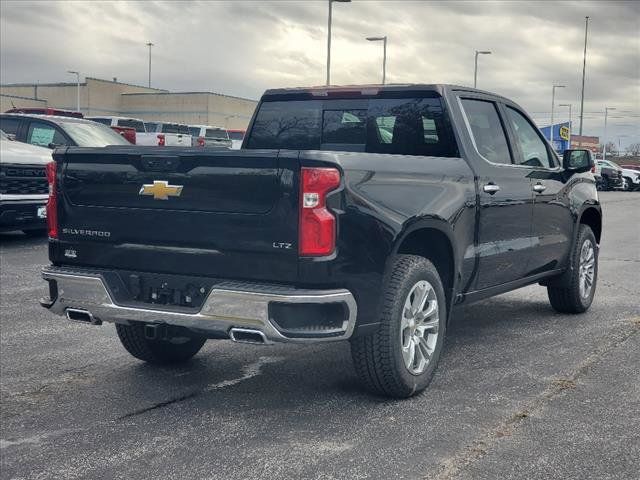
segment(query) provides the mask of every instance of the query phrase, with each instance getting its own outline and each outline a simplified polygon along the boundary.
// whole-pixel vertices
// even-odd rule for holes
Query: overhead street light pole
[[[552,96],[551,117],[550,138],[550,142],[553,148],[555,148],[553,144],[554,138],[553,132],[554,120],[555,97],[555,89],[558,88],[565,88],[565,85],[556,85],[554,84],[552,88]]]
[[[332,17],[332,5],[334,2],[343,3],[348,3],[352,0],[328,0],[328,19],[327,42],[327,56],[326,79],[326,85],[330,85],[330,75],[331,53],[331,39]]]
[[[571,135],[573,131],[572,128],[572,104],[560,104],[557,106],[562,107],[568,107],[569,111],[569,122],[570,126],[569,128],[570,132],[569,141],[569,149],[571,146]]]
[[[603,146],[602,157],[603,155],[603,160],[606,160],[606,156],[607,136],[607,127],[608,111],[612,111],[617,109],[613,107],[605,107],[604,131]]]
[[[589,20],[589,16],[585,16],[585,34],[584,47],[583,60],[582,83],[581,93],[580,114],[579,131],[579,135],[582,136],[583,132],[583,116],[584,98],[585,76],[586,64],[587,44],[588,26]]]
[[[77,88],[76,95],[77,96],[76,109],[77,112],[80,112],[80,76],[78,71],[74,71],[68,70],[70,71],[66,71],[70,74],[75,74],[76,76],[76,84]]]
[[[382,41],[383,43],[383,59],[382,80],[382,84],[384,85],[386,81],[386,74],[387,40],[387,36],[381,36],[379,37],[366,37],[366,40],[374,42],[375,41]]]
[[[151,88],[151,48],[155,45],[151,42],[145,43],[147,44],[145,45],[149,47],[148,69],[148,87]]]
[[[477,88],[477,82],[478,62],[478,56],[481,55],[487,55],[493,53],[490,51],[481,51],[475,50],[474,74],[474,88]]]

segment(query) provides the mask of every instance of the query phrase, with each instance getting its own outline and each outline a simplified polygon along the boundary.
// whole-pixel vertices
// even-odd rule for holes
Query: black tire
[[[623,177],[624,184],[623,189],[625,191],[631,191],[633,187],[633,184],[631,178],[627,177]]]
[[[198,336],[178,337],[168,339],[150,339],[145,336],[144,328],[144,324],[134,324],[128,325],[116,324],[116,329],[119,339],[126,350],[133,356],[148,363],[157,364],[174,364],[186,362],[199,352],[206,341],[206,338]]]
[[[602,179],[602,191],[608,191],[611,189],[609,185],[609,182],[607,178],[603,176]]]
[[[438,271],[430,261],[420,256],[406,255],[397,255],[391,261],[385,274],[380,311],[380,325],[376,332],[351,339],[351,352],[356,371],[364,385],[374,393],[395,398],[407,398],[419,393],[427,387],[432,378],[442,351],[446,327],[447,309],[443,286]],[[402,344],[408,337],[401,338],[403,330],[401,329],[405,308],[405,304],[413,288],[421,281],[426,281],[431,285],[438,306],[437,333],[430,359],[421,373],[411,373],[403,358]],[[413,349],[419,349],[416,344]]]
[[[597,284],[598,268],[598,247],[593,231],[586,225],[580,224],[579,230],[575,245],[570,255],[568,270],[556,281],[551,283],[547,288],[548,296],[552,307],[557,311],[561,313],[583,313],[591,306],[595,293]],[[580,282],[581,255],[584,247],[588,241],[593,248],[593,270],[591,286],[586,296],[581,293]]]
[[[24,234],[30,237],[44,237],[48,235],[48,231],[45,227],[40,229],[35,229],[23,230]]]

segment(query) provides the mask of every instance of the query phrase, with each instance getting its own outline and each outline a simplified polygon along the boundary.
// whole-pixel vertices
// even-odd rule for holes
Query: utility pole
[[[147,44],[145,45],[149,47],[148,69],[148,87],[151,88],[151,49],[154,44],[150,42],[146,43]]]
[[[477,88],[477,82],[478,62],[478,56],[481,55],[485,55],[493,53],[490,51],[481,51],[475,50],[475,54],[474,73],[474,88]]]
[[[334,2],[343,3],[348,3],[352,0],[328,0],[328,25],[327,48],[327,57],[326,80],[326,86],[330,85],[330,74],[331,52],[331,38],[332,16],[332,5]]]
[[[555,96],[555,89],[558,88],[565,88],[565,86],[563,85],[555,85],[555,83],[552,87],[552,97],[551,116],[550,137],[550,141],[552,148],[556,149],[553,143],[554,139],[553,130],[554,122],[554,118]]]
[[[76,76],[76,84],[77,88],[76,93],[77,98],[76,107],[76,111],[80,113],[80,79],[79,72],[77,71],[73,71],[69,70],[68,73],[71,74],[75,74]]]
[[[580,111],[579,134],[581,137],[583,134],[583,116],[584,98],[585,76],[586,64],[587,42],[589,17],[590,16],[585,16],[585,36],[584,45],[583,62],[582,81],[581,96]]]
[[[382,41],[383,43],[383,59],[382,80],[382,84],[384,85],[386,81],[386,74],[387,40],[387,36],[382,36],[378,37],[366,37],[366,40],[371,41]]]

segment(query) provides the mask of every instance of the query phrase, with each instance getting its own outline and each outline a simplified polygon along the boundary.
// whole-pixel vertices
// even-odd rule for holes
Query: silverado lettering
[[[195,355],[209,338],[264,345],[276,342],[309,343],[349,340],[356,370],[365,385],[377,394],[408,398],[429,384],[442,352],[448,322],[458,306],[536,283],[546,286],[551,305],[559,312],[581,313],[588,309],[595,295],[602,216],[588,150],[567,150],[561,160],[523,109],[504,97],[470,88],[447,85],[382,85],[378,86],[269,90],[264,94],[251,121],[241,150],[172,149],[172,163],[162,169],[163,183],[185,189],[168,201],[156,201],[153,195],[139,195],[140,187],[157,185],[148,159],[166,155],[166,148],[126,146],[57,149],[47,172],[51,191],[48,206],[51,265],[42,270],[51,292],[41,303],[54,313],[91,324],[112,322],[124,347],[135,357],[153,364],[183,362]],[[76,228],[71,225],[90,224],[98,219],[109,231]],[[272,239],[297,239],[293,244]]]

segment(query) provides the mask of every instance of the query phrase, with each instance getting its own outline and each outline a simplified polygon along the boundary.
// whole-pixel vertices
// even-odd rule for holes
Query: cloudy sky
[[[355,0],[351,3],[333,3],[332,84],[379,83],[381,76],[382,44],[364,41],[367,35],[388,35],[387,82],[452,83],[472,86],[474,50],[491,50],[493,54],[480,57],[478,87],[510,97],[527,109],[541,126],[549,121],[551,108],[551,87],[554,82],[567,85],[557,92],[557,103],[573,103],[575,134],[579,109],[585,15],[590,16],[585,103],[584,134],[603,135],[604,105],[617,108],[610,115],[609,138],[623,145],[640,141],[640,2],[552,2],[518,1],[493,3],[477,1],[464,2],[382,1]],[[154,42],[152,84],[157,87],[181,91],[210,91],[258,99],[262,91],[269,87],[321,85],[325,80],[327,21],[327,1],[295,1],[109,2],[0,1],[0,83],[73,81],[66,70],[75,69],[84,75],[145,85],[147,81],[147,40]],[[568,108],[559,108],[555,118],[568,119]]]

